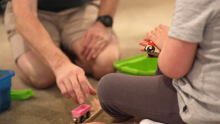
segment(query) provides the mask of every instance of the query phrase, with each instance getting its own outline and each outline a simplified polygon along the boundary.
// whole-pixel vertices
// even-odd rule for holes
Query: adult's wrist
[[[106,27],[112,27],[113,25],[113,20],[112,16],[108,15],[104,15],[102,16],[98,16],[96,21],[99,22],[100,22]]]
[[[99,21],[97,21],[93,24],[96,26],[103,27],[101,28],[111,29],[113,27],[107,27],[102,23]]]
[[[58,70],[60,70],[58,69],[64,65],[72,63],[68,57],[63,53],[62,52],[61,50],[60,50],[56,52],[52,55],[50,55],[52,56],[47,59],[49,60],[47,60],[50,66],[54,72]]]

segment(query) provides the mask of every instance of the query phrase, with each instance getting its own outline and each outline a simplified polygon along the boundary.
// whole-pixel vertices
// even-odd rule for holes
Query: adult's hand
[[[96,58],[100,53],[108,44],[111,40],[112,33],[112,29],[104,26],[101,22],[98,21],[84,33],[82,41],[82,44],[84,48],[82,51],[82,55],[88,60],[91,60],[92,58]]]
[[[92,87],[88,81],[85,75],[85,72],[79,67],[75,65],[70,62],[66,63],[63,63],[62,66],[61,66],[56,69],[55,68],[55,72],[57,84],[63,95],[67,98],[72,98],[77,104],[81,104],[84,102],[84,98],[82,92],[81,93],[81,88],[86,98],[89,98],[90,94],[92,95],[96,95],[96,92]]]

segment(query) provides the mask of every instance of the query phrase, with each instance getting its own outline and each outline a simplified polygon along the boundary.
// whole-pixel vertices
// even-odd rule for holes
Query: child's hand
[[[152,32],[147,32],[148,40],[149,40],[156,44],[157,47],[161,50],[163,46],[165,40],[166,41],[168,37],[168,35],[169,27],[168,27],[164,25],[160,24],[159,26],[155,28],[155,30],[150,31]]]
[[[143,40],[147,42],[139,42],[139,45],[145,46],[141,48],[140,51],[147,52],[143,49],[149,44],[147,43],[151,41],[147,38],[146,38]]]

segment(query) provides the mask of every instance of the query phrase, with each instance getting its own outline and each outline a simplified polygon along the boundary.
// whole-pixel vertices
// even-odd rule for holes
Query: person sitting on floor
[[[63,95],[67,98],[72,98],[77,103],[83,103],[84,99],[83,92],[86,98],[89,98],[90,94],[95,95],[96,91],[92,87],[86,78],[85,73],[92,74],[94,78],[99,79],[103,76],[114,71],[113,63],[119,59],[119,47],[117,38],[112,29],[113,20],[118,2],[118,0],[64,0],[66,1],[58,0],[12,0],[7,3],[4,20],[10,43],[13,56],[15,60],[21,79],[26,83],[37,88],[46,88],[52,86],[56,82]],[[83,93],[80,91],[82,87]],[[59,48],[59,44],[62,49]]]
[[[140,119],[150,119],[159,123],[174,124],[182,124],[186,123],[191,124],[215,124],[220,123],[220,70],[220,0],[177,0],[172,23],[170,27],[161,25],[146,35],[149,37],[144,40],[147,42],[141,42],[140,45],[147,46],[149,41],[152,41],[161,51],[158,57],[158,68],[154,76],[135,76],[117,73],[109,74],[103,77],[100,81],[98,87],[98,96],[103,110],[119,121],[127,121],[125,123],[133,124],[135,122],[139,123]],[[140,123],[143,124],[151,124],[154,122],[145,120]],[[144,52],[144,47],[140,49]],[[139,119],[133,118],[138,117]]]

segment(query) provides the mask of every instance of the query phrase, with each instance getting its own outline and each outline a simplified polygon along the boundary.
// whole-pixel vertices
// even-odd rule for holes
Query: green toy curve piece
[[[27,90],[11,90],[11,99],[14,100],[24,100],[29,99],[29,98],[34,96],[34,92],[30,89],[25,89]]]

